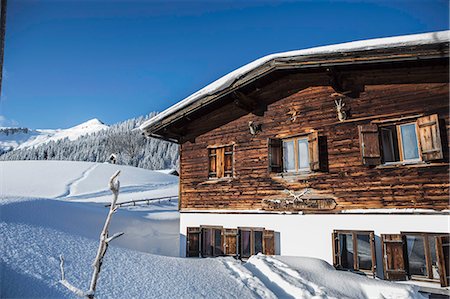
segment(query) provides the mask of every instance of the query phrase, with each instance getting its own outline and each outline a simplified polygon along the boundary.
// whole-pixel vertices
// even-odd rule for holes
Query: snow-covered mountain
[[[78,125],[67,129],[38,129],[34,130],[26,128],[10,128],[0,127],[0,152],[6,152],[15,149],[21,149],[38,146],[49,142],[67,138],[72,141],[77,139],[82,136],[100,131],[109,128],[109,127],[97,119],[92,119]]]
[[[0,160],[60,160],[102,162],[108,161],[111,154],[116,154],[118,164],[134,166],[149,169],[173,169],[178,167],[178,145],[151,138],[146,140],[137,128],[144,122],[157,113],[151,113],[148,115],[134,118],[108,126],[95,119],[86,122],[68,129],[50,130],[34,130],[18,128],[6,128],[0,129]]]

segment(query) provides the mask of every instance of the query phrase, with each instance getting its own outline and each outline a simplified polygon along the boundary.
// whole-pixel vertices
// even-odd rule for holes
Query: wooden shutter
[[[226,150],[222,147],[223,148],[217,148],[216,151],[216,165],[217,177],[220,178],[224,177],[224,150]]]
[[[236,229],[224,229],[224,250],[223,250],[225,255],[234,256],[238,255],[237,254],[237,236],[238,230]]]
[[[263,246],[264,254],[267,255],[275,255],[275,232],[272,230],[264,230],[263,235]]]
[[[375,278],[376,272],[376,257],[375,240],[375,236],[374,232],[370,232],[369,236],[370,238],[371,251],[372,263],[372,272]]]
[[[380,152],[379,139],[378,126],[375,124],[367,124],[358,126],[359,132],[360,146],[362,161],[363,165],[372,166],[381,164],[381,157]]]
[[[279,173],[283,171],[283,167],[282,146],[282,140],[280,139],[270,139],[268,140],[269,162],[269,171]]]
[[[309,159],[310,169],[313,170],[318,170],[320,169],[319,152],[319,143],[318,132],[314,131],[308,135],[308,141]]]
[[[443,153],[439,127],[438,115],[436,114],[427,116],[417,119],[418,135],[419,143],[423,161],[429,161],[441,159],[443,158]]]
[[[199,257],[200,255],[200,235],[201,229],[198,227],[188,227],[187,230],[187,235],[186,242],[187,240],[186,249],[186,256],[189,257]]]
[[[217,156],[216,149],[213,148],[208,150],[209,154],[209,177],[217,177],[217,162],[216,164]]]
[[[406,253],[405,255],[406,248],[406,244],[405,237],[400,234],[381,234],[383,261],[384,275],[386,280],[406,280],[407,276]]]
[[[338,269],[341,268],[342,268],[340,260],[340,252],[339,239],[339,235],[337,232],[333,232],[332,235],[332,241],[333,259],[333,266]]]
[[[439,270],[440,282],[442,287],[448,287],[450,284],[449,264],[450,238],[449,236],[436,236],[436,249],[438,265]]]

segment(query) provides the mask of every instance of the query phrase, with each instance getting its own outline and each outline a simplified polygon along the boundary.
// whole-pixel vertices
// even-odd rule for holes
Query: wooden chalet
[[[205,257],[227,255],[245,258],[257,253],[308,256],[325,259],[337,268],[377,276],[383,279],[420,281],[422,287],[445,289],[449,284],[449,65],[449,31],[361,41],[270,55],[240,68],[169,108],[140,127],[146,135],[180,143],[180,193],[179,197],[181,249],[181,256]]]

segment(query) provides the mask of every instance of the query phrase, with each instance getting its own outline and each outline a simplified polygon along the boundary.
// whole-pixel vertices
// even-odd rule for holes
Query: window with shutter
[[[317,130],[302,136],[281,139],[269,139],[269,168],[270,172],[278,172],[276,173],[284,172],[288,173],[305,172],[320,170],[320,155],[319,138]]]
[[[448,234],[430,233],[420,233],[412,232],[414,233],[405,232],[401,234],[406,238],[406,247],[408,267],[408,273],[412,279],[416,279],[434,281],[442,281],[446,276],[446,265],[441,265],[442,258],[445,258],[445,254],[441,256],[440,255],[443,251],[442,244],[437,244],[443,241],[440,237],[448,237]]]
[[[199,227],[188,227],[187,230],[187,237],[186,256],[189,257],[199,257],[200,255],[200,233],[201,231]]]
[[[212,147],[208,148],[209,166],[209,170],[208,174],[209,178],[216,178],[233,177],[233,163],[234,145],[226,145],[228,146]]]
[[[367,124],[363,125],[358,126],[360,142],[361,155],[363,164],[367,166],[372,166],[381,164],[381,157],[380,152],[379,139],[378,126],[375,124]]]
[[[437,114],[433,114],[425,117],[420,117],[417,121],[418,133],[419,137],[420,149],[421,154],[424,161],[429,161],[441,159],[443,158],[443,152],[440,134],[439,125],[439,120]]]
[[[271,230],[264,230],[264,245],[263,243],[264,253],[266,255],[275,255],[275,232]]]
[[[381,234],[382,252],[383,259],[384,275],[385,279],[392,280],[407,280],[407,271],[405,259],[405,238],[400,234]]]
[[[332,233],[333,247],[333,264],[337,269],[341,269],[353,271],[360,271],[368,273],[375,273],[376,267],[374,237],[374,233],[371,231],[349,231],[337,230]]]
[[[269,171],[279,173],[283,171],[282,158],[282,140],[280,139],[270,139],[268,140],[269,150]]]

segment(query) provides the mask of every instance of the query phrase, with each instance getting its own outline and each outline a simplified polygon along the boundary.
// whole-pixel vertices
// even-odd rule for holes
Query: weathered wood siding
[[[337,205],[335,210],[359,208],[420,208],[449,209],[449,191],[448,142],[449,122],[449,85],[440,83],[419,84],[373,85],[367,86],[359,98],[343,100],[350,111],[349,119],[341,123],[337,119],[335,105],[332,97],[333,89],[328,86],[310,87],[270,105],[264,116],[260,117],[249,114],[202,135],[197,138],[195,143],[187,142],[182,145],[180,183],[181,209],[261,209],[261,199],[271,195],[278,194],[284,189],[298,190],[308,187],[335,196]],[[358,125],[370,123],[371,117],[378,117],[384,119],[419,114],[439,114],[441,135],[444,151],[444,161],[420,167],[418,165],[370,168],[362,165],[358,132]],[[289,180],[273,176],[268,169],[268,138],[281,138],[298,134],[306,133],[311,129],[318,130],[320,138],[326,141],[328,170]],[[208,180],[208,153],[207,146],[231,143],[235,142],[234,165],[234,178],[230,180]],[[262,131],[255,136],[251,136],[248,127],[249,120],[262,124]],[[293,107],[301,113],[295,122],[291,121],[287,112]]]

